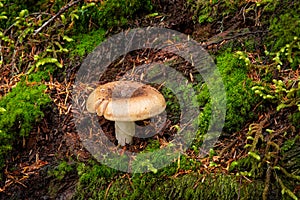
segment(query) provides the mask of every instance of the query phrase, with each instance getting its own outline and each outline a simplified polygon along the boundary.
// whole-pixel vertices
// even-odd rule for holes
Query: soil
[[[66,76],[56,74],[48,84],[49,88],[47,92],[51,95],[53,103],[46,108],[44,108],[45,116],[41,122],[37,124],[30,134],[29,138],[22,143],[15,144],[14,149],[7,157],[7,166],[3,173],[6,181],[1,183],[0,186],[5,191],[0,193],[0,199],[69,199],[75,191],[75,189],[78,177],[76,172],[70,173],[63,180],[64,185],[58,185],[55,179],[49,175],[48,171],[55,168],[61,160],[77,160],[85,162],[93,158],[82,144],[74,123],[73,116],[73,112],[81,112],[71,108],[71,100],[70,93],[76,72],[80,66],[79,57],[77,61],[71,61],[74,67],[69,69]],[[153,3],[162,17],[152,18],[142,18],[130,23],[131,28],[139,27],[154,26],[169,28],[186,34],[190,34],[196,41],[201,42],[208,51],[215,52],[230,39],[227,34],[231,33],[239,33],[239,30],[246,28],[253,31],[261,31],[254,35],[259,42],[263,36],[263,27],[256,27],[252,20],[245,22],[243,17],[240,13],[224,21],[222,25],[226,31],[221,32],[219,23],[200,25],[194,23],[192,19],[193,15],[185,5],[186,1],[182,0],[169,1],[159,0],[153,0]],[[122,66],[115,67],[117,62],[112,64],[110,70],[102,81],[106,82],[115,80],[122,76],[135,65],[143,64],[147,58],[147,60],[159,62],[160,60],[167,59],[171,61],[178,60],[177,70],[181,71],[192,83],[196,83],[202,80],[191,80],[190,74],[195,75],[193,69],[188,63],[184,63],[174,55],[163,52],[154,52],[150,50],[134,52],[126,56]],[[216,143],[216,148],[221,154],[222,159],[215,160],[226,167],[227,162],[235,155],[242,155],[244,152],[243,147],[245,139],[240,132],[247,132],[246,128],[228,138],[225,134],[220,142]],[[171,127],[178,123],[178,117],[172,113],[168,113],[168,120],[160,125],[164,134],[152,136],[162,142],[171,140],[175,132]],[[117,144],[114,134],[114,127],[112,122],[106,120],[101,117],[94,118],[101,126],[106,136],[113,144]],[[264,128],[274,126],[284,126],[284,121],[287,118],[285,113],[278,113],[269,118],[269,124],[264,126]],[[133,152],[138,152],[144,149],[147,145],[147,139],[139,138],[135,138],[133,145],[123,147]],[[113,34],[120,30],[113,30],[108,34]],[[137,123],[141,124],[150,122],[146,120]],[[55,191],[49,192],[49,188],[55,188]],[[275,124],[280,120],[283,124]],[[154,86],[160,89],[159,86]]]

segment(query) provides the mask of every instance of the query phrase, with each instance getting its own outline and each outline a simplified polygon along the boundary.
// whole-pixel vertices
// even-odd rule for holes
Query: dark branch
[[[248,32],[238,33],[232,36],[222,37],[219,38],[221,39],[215,39],[215,35],[211,41],[209,38],[208,42],[203,43],[202,45],[205,49],[206,48],[209,46],[221,43],[221,42],[230,40],[235,39],[237,38],[247,36],[245,35],[255,34],[268,32],[269,31],[260,30],[262,31],[258,31]]]
[[[38,34],[41,30],[47,26],[55,19],[70,8],[71,7],[80,2],[84,0],[78,0],[76,1],[70,2],[59,10],[58,13],[53,16],[40,27],[34,31],[34,33],[35,31],[34,36]]]

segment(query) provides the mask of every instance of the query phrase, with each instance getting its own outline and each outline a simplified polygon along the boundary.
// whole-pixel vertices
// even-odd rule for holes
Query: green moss
[[[78,54],[81,58],[82,57],[89,53],[101,42],[105,39],[106,34],[107,30],[108,30],[125,25],[128,21],[136,17],[142,13],[148,13],[152,8],[151,2],[147,0],[140,1],[136,0],[124,1],[126,0],[110,0],[105,2],[102,4],[96,4],[93,6],[88,6],[84,4],[73,11],[73,14],[77,16],[72,31],[73,35],[72,39],[75,40],[67,46],[67,49],[71,49],[70,54],[71,58]]]
[[[100,29],[98,30],[89,32],[88,34],[81,34],[75,35],[72,39],[74,40],[68,44],[67,48],[71,50],[69,54],[71,58],[75,56],[78,56],[83,57],[94,50],[94,48],[98,45],[104,40],[105,36],[105,31],[104,29]]]
[[[12,149],[12,145],[19,139],[24,136],[27,136],[36,122],[40,120],[43,116],[42,108],[47,105],[51,101],[48,95],[44,93],[46,86],[37,82],[27,82],[26,80],[22,80],[7,95],[0,99],[0,106],[3,110],[0,114],[0,167],[3,167],[3,162],[4,156],[8,151]],[[36,77],[32,77],[34,81],[39,76],[37,75]]]
[[[295,36],[300,37],[300,3],[296,2],[292,3],[289,0],[289,2],[282,5],[280,6],[287,7],[288,10],[285,9],[285,12],[270,19],[270,25],[269,29],[271,32],[268,38],[269,43],[268,41],[267,46],[269,50],[270,48],[273,52],[281,50],[280,49],[280,48],[291,42]]]
[[[230,175],[212,175],[192,173],[181,176],[173,177],[162,176],[161,174],[154,174],[150,173],[129,175],[119,175],[111,179],[106,179],[107,175],[103,174],[101,175],[92,170],[90,174],[91,179],[89,179],[85,182],[81,181],[75,195],[74,199],[155,199],[233,199],[237,199],[239,195],[240,199],[255,199],[262,194],[263,187],[263,183],[259,181],[255,181],[251,183],[241,182],[244,184],[240,184],[239,180],[235,177]],[[86,184],[85,186],[81,185],[84,183]]]
[[[58,166],[51,171],[49,171],[49,175],[54,176],[57,180],[61,180],[69,173],[74,170],[74,165],[72,165],[66,162],[67,161],[62,161]]]
[[[143,13],[147,14],[152,8],[151,1],[149,0],[109,0],[95,6],[88,7],[87,9],[83,9],[83,7],[79,8],[76,13],[79,17],[76,21],[75,26],[73,31],[84,33],[91,30],[91,26],[98,29],[103,29],[107,30],[113,28],[119,27],[124,25],[130,20],[135,18]]]
[[[247,76],[248,69],[243,61],[238,59],[233,53],[225,52],[217,56],[216,60],[217,66],[220,72],[223,79],[224,85],[226,90],[227,102],[226,119],[224,127],[225,131],[231,132],[239,130],[245,123],[248,120],[252,119],[255,115],[252,109],[258,102],[258,98],[254,94],[254,93],[251,89],[252,84],[252,80],[249,78]]]
[[[222,17],[227,16],[231,14],[233,14],[237,11],[238,7],[244,1],[227,1],[223,0],[219,1],[215,0],[211,1],[200,0],[198,1],[188,0],[188,5],[193,13],[194,13],[193,19],[201,24],[204,23],[209,23],[222,19]]]
[[[299,111],[294,113],[293,113],[289,115],[289,119],[291,123],[296,129],[296,131],[299,131],[300,129],[300,122],[299,124],[300,120],[300,113]]]
[[[267,49],[271,52],[277,52],[281,51],[286,45],[291,43],[294,41],[295,37],[300,38],[300,2],[280,1],[277,0],[275,5],[277,5],[275,10],[273,14],[274,17],[270,17],[266,20],[269,27],[269,33],[266,39],[266,45]],[[281,60],[284,64],[291,60],[287,57],[293,57],[294,61],[288,64],[293,68],[297,68],[300,63],[299,55],[299,51],[296,53],[292,48],[299,48],[299,44],[293,46],[290,51],[293,51],[293,55],[286,56]]]
[[[77,168],[78,173],[79,177],[79,183],[77,187],[77,191],[75,195],[76,199],[88,199],[89,197],[93,197],[93,199],[100,196],[104,197],[105,195],[105,190],[109,183],[111,183],[114,179],[117,173],[117,171],[108,167],[104,165],[99,165],[94,162],[90,161],[92,162],[89,164],[80,163]]]
[[[259,97],[255,96],[254,91],[251,90],[253,83],[251,79],[247,77],[248,69],[246,63],[238,58],[235,53],[231,53],[232,49],[227,49],[220,53],[216,56],[216,60],[217,68],[221,75],[223,84],[224,84],[226,95],[226,113],[225,122],[224,126],[223,131],[228,133],[232,133],[239,130],[244,126],[246,122],[252,120],[256,115],[252,109],[256,106],[259,101]],[[204,84],[200,84],[194,88],[197,94],[197,102],[201,110],[199,117],[199,133],[197,133],[197,139],[195,140],[195,144],[199,145],[202,135],[206,133],[211,119],[212,110],[211,109],[211,97],[210,92],[205,82]],[[218,101],[224,101],[224,94],[214,94]]]

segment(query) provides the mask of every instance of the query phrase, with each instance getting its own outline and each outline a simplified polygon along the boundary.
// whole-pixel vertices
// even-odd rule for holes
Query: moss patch
[[[47,105],[51,101],[48,95],[44,93],[46,86],[38,82],[30,82],[25,79],[21,81],[12,89],[12,91],[2,98],[0,100],[0,107],[2,111],[0,113],[0,168],[3,167],[5,154],[12,149],[13,144],[16,140],[28,135],[32,128],[34,124],[42,118],[44,114],[43,113],[42,108]],[[33,79],[41,78],[38,74]]]
[[[88,198],[95,199],[221,199],[236,199],[240,196],[240,199],[255,199],[262,194],[263,188],[263,182],[259,181],[249,182],[234,176],[221,174],[212,175],[192,173],[176,177],[168,177],[161,174],[156,174],[150,173],[129,175],[123,174],[116,176],[110,173],[111,169],[106,169],[102,166],[95,165],[89,170],[82,174],[80,180],[75,196],[75,199],[84,199]]]

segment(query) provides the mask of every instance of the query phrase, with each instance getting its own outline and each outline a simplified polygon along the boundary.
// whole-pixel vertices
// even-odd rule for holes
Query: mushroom
[[[104,116],[104,118],[108,120],[115,121],[115,132],[116,138],[121,146],[132,143],[133,136],[135,135],[135,121],[138,121],[148,119],[163,112],[166,107],[166,103],[163,95],[159,93],[159,91],[152,87],[138,82],[128,81],[115,81],[98,86],[89,96],[86,103],[86,107],[88,112],[93,113],[97,113],[98,116]]]

